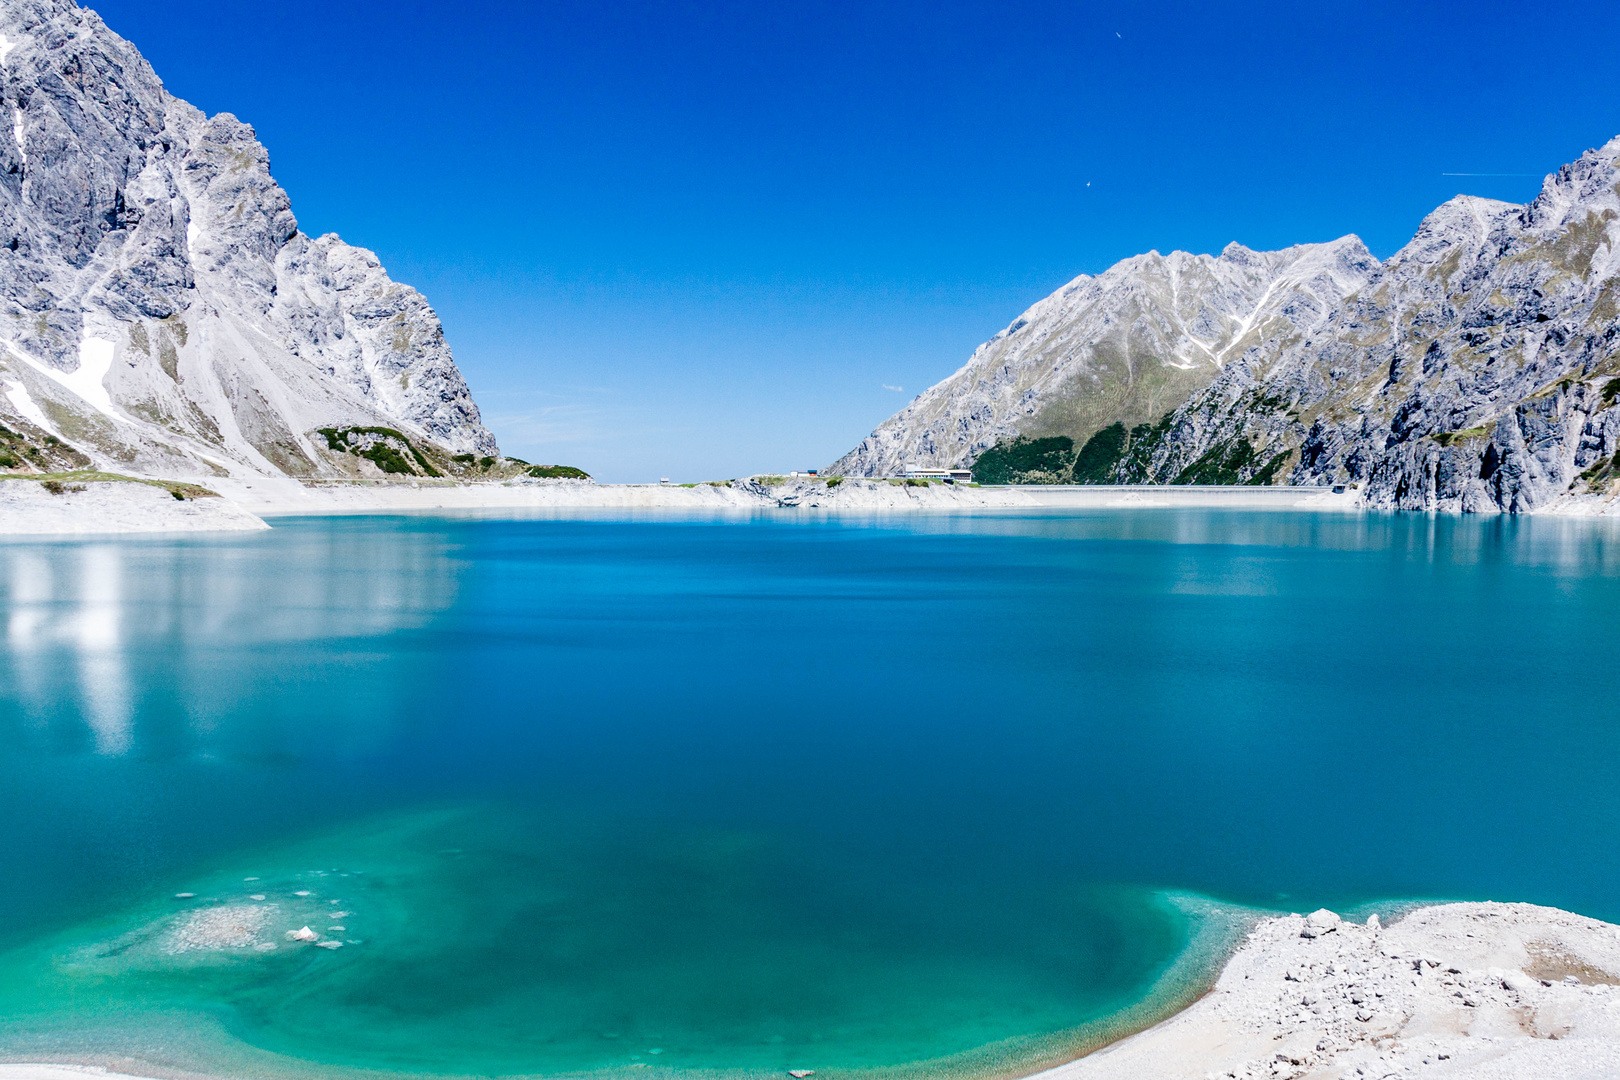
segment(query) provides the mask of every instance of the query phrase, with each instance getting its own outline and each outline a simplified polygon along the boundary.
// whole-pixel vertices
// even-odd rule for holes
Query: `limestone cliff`
[[[370,471],[453,471],[455,454],[487,457],[498,452],[445,342],[439,319],[418,291],[391,280],[374,255],[331,236],[303,235],[252,128],[225,113],[211,117],[169,94],[136,48],[70,0],[2,0],[0,12],[0,117],[9,119],[9,138],[0,137],[0,424],[32,447],[41,467],[70,452],[124,472],[340,475]]]

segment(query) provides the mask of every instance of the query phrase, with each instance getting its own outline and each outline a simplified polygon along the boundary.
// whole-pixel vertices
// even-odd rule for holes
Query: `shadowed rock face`
[[[225,113],[211,118],[169,94],[136,48],[110,31],[95,13],[63,0],[0,0],[0,353],[0,415],[8,425],[58,435],[102,462],[139,471],[322,474],[344,471],[316,429],[382,425],[452,453],[498,453],[446,344],[438,317],[415,289],[391,281],[374,255],[331,236],[304,236],[251,128]]]
[[[1538,198],[1524,206],[1458,196],[1429,215],[1412,241],[1381,266],[1351,238],[1305,250],[1328,271],[1276,271],[1277,288],[1248,277],[1229,291],[1166,289],[1164,267],[1206,267],[1212,279],[1235,250],[1216,260],[1179,254],[1131,259],[1096,279],[1082,278],[1046,300],[975,354],[966,367],[886,423],[834,468],[867,474],[907,464],[967,463],[1006,436],[1057,433],[1060,403],[1077,381],[1056,378],[1065,365],[1089,374],[1119,341],[1140,342],[1136,371],[1170,367],[1206,353],[1208,327],[1225,325],[1256,292],[1270,293],[1239,318],[1237,340],[1212,348],[1204,382],[1135,427],[1108,480],[1167,483],[1230,469],[1242,481],[1263,474],[1294,484],[1358,483],[1370,505],[1411,509],[1524,512],[1572,495],[1612,495],[1620,437],[1620,243],[1620,138],[1549,175]],[[1082,385],[1093,401],[1110,401],[1121,381],[1099,376]],[[1111,405],[1062,431],[1080,441],[1101,427]],[[1167,315],[1186,294],[1209,315],[1175,322]],[[1067,343],[1043,347],[1031,333],[1050,340],[1067,331]],[[1089,290],[1098,296],[1089,308],[1075,300]]]

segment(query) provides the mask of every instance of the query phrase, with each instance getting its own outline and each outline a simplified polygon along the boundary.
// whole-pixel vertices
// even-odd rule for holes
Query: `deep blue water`
[[[126,1051],[173,1064],[284,1074],[302,1062],[440,1073],[813,1067],[820,1075],[956,1055],[961,1068],[1014,1070],[1055,1052],[1043,1039],[1139,1002],[1212,923],[1196,901],[1289,911],[1451,897],[1529,900],[1620,919],[1620,727],[1609,686],[1620,615],[1620,530],[1604,522],[1152,510],[1045,516],[854,519],[288,519],[267,535],[0,545],[7,636],[0,667],[0,1056]],[[174,952],[174,920],[252,892],[279,906],[266,933],[343,908],[350,943],[341,950]]]

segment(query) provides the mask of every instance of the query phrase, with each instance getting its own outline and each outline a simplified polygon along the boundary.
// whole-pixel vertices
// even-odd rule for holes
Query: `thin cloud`
[[[485,426],[496,432],[499,441],[531,445],[545,443],[579,443],[594,440],[602,434],[598,410],[581,404],[570,403],[511,411],[496,406],[482,411]]]
[[[884,384],[880,384],[883,390],[904,393],[903,387],[896,385]]]

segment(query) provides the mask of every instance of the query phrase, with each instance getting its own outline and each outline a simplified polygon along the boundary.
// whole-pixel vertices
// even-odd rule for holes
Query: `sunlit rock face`
[[[251,128],[227,113],[211,117],[167,93],[146,60],[93,13],[64,0],[3,0],[0,14],[0,166],[0,423],[38,437],[50,435],[124,471],[320,475],[344,471],[346,455],[332,452],[318,428],[387,427],[451,453],[495,454],[496,446],[453,360],[436,314],[416,290],[392,281],[373,254],[329,235],[314,239],[303,234]]]
[[[1263,482],[1356,484],[1369,505],[1410,509],[1523,512],[1571,499],[1612,497],[1620,448],[1620,286],[1620,138],[1555,172],[1528,206],[1458,196],[1429,215],[1412,241],[1381,265],[1353,238],[1264,256],[1229,247],[1217,261],[1178,253],[1130,259],[1097,278],[1081,278],[1042,302],[976,353],[967,366],[886,423],[835,468],[870,475],[905,465],[966,464],[1012,436],[1070,435],[1078,453],[1090,436],[1117,420],[1127,429],[1103,475],[1113,482]],[[1204,375],[1201,383],[1140,408],[1131,396],[1160,373],[1188,366]],[[1220,265],[1236,257],[1253,260],[1253,278]]]
[[[1276,252],[1256,252],[1232,243],[1218,256],[1152,252],[1125,260],[1098,276],[1083,275],[1041,301],[976,350],[963,369],[925,392],[832,467],[839,475],[895,476],[907,466],[950,467],[972,462],[998,442],[1016,436],[1068,436],[1080,443],[1112,422],[1132,426],[1155,421],[1216,379],[1226,366],[1251,351],[1275,355],[1285,342],[1316,331],[1346,296],[1365,286],[1379,264],[1355,236],[1324,244],[1302,245]]]

